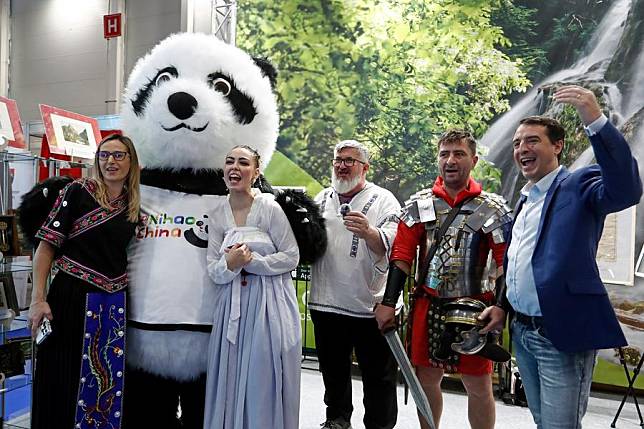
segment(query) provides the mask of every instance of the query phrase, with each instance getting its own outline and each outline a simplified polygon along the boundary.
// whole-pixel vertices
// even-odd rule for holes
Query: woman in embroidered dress
[[[295,290],[289,273],[297,267],[299,256],[297,244],[286,216],[271,194],[263,194],[251,187],[259,175],[259,156],[255,150],[247,146],[237,146],[227,155],[224,170],[224,180],[229,190],[229,197],[223,197],[217,202],[210,219],[208,234],[208,272],[217,291],[214,321],[209,350],[206,394],[205,429],[252,429],[256,428],[297,429],[299,417],[301,338],[300,316]]]
[[[35,254],[33,290],[29,319],[34,337],[43,317],[51,321],[52,333],[37,348],[31,420],[32,428],[120,428],[123,393],[123,378],[126,310],[125,299],[127,255],[126,248],[133,235],[139,216],[139,171],[137,155],[130,139],[119,135],[110,135],[101,141],[97,149],[92,178],[73,181],[61,192],[44,224],[35,236],[41,239]],[[58,270],[45,297],[46,283],[53,262]]]

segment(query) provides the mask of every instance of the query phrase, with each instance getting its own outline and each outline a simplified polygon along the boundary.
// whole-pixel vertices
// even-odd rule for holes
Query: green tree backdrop
[[[522,69],[521,58],[511,59],[502,49],[511,47],[500,27],[491,23],[491,13],[504,5],[502,0],[435,0],[431,1],[409,0],[372,1],[362,0],[241,0],[239,4],[237,44],[251,53],[268,57],[279,69],[278,90],[282,120],[278,149],[318,180],[326,185],[330,174],[333,145],[340,139],[355,138],[368,144],[373,151],[371,180],[388,188],[402,200],[420,188],[431,185],[437,174],[435,141],[444,130],[451,127],[468,128],[480,137],[493,116],[508,109],[507,95],[525,89],[529,83]],[[481,162],[475,173],[492,191],[500,179],[500,174],[488,164]]]

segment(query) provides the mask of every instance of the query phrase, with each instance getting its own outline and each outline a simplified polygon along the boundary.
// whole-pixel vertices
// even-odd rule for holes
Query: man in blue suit
[[[504,264],[507,288],[497,305],[489,307],[479,317],[487,323],[481,334],[493,329],[501,329],[507,312],[515,314],[511,326],[515,351],[530,410],[539,429],[561,428],[566,429],[581,428],[581,421],[586,410],[597,350],[623,346],[626,342],[600,277],[595,258],[606,215],[637,204],[642,194],[642,186],[636,161],[622,135],[604,116],[593,92],[577,86],[565,86],[553,93],[556,102],[572,105],[576,108],[591,142],[598,165],[593,165],[570,172],[558,163],[564,144],[564,130],[556,120],[538,116],[524,118],[515,133],[512,142],[515,162],[528,182],[521,191]]]

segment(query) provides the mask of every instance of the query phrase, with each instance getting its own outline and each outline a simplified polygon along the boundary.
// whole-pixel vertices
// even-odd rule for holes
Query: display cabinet
[[[15,311],[11,311],[3,305],[0,309],[0,417],[4,423],[4,428],[30,428],[29,416],[31,403],[32,362],[33,349],[29,330],[27,326],[27,312],[23,310],[17,317],[12,317]],[[20,258],[5,257],[0,264],[0,273],[4,279],[26,273],[30,273],[32,269],[31,261]],[[1,287],[0,294],[6,297],[10,295],[9,288],[13,288],[16,294],[14,283],[8,285],[5,281]],[[19,291],[18,295],[24,293],[23,299],[27,299],[29,291]]]

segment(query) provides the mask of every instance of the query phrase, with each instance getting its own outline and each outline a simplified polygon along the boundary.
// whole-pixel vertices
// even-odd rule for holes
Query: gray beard
[[[345,194],[349,192],[355,188],[359,183],[361,179],[361,175],[357,175],[353,178],[348,180],[340,179],[336,178],[335,170],[332,173],[332,185],[335,190],[339,194]]]

